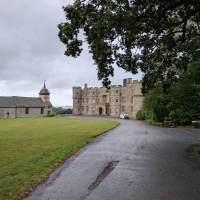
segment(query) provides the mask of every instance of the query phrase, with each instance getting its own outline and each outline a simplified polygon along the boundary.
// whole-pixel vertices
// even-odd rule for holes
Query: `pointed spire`
[[[47,81],[45,80],[44,79],[44,84],[43,88],[46,88],[45,82]]]

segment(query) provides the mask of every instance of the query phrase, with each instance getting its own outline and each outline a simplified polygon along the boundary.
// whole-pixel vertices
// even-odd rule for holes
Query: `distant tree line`
[[[68,108],[69,109],[64,109],[61,107],[53,107],[53,112],[55,115],[64,114],[72,114],[73,110],[74,109]]]

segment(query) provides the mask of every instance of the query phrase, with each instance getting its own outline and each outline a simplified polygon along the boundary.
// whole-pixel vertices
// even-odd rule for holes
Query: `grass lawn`
[[[24,194],[39,183],[57,166],[81,147],[90,141],[96,136],[105,132],[117,126],[119,123],[114,121],[106,120],[96,120],[74,119],[57,117],[47,118],[27,118],[5,119],[0,119],[0,194],[0,199],[5,200],[18,199],[22,198]]]

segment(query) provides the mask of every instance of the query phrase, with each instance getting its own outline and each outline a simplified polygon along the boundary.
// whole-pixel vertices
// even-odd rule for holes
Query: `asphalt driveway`
[[[165,128],[153,126],[145,122],[140,121],[126,120],[107,118],[102,119],[121,121],[121,123],[118,127],[96,138],[90,143],[81,149],[74,155],[67,160],[64,164],[56,169],[50,176],[47,181],[39,185],[27,199],[32,200],[118,200],[200,200],[200,168],[194,161],[189,158],[188,153],[188,148],[197,143],[200,143],[200,129],[174,128]],[[101,117],[84,117],[90,119],[101,119]]]

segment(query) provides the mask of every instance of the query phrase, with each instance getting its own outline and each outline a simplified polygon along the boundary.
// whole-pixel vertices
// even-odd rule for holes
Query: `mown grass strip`
[[[55,117],[56,118],[29,118],[7,119],[0,119],[0,198],[2,200],[19,199],[30,189],[34,187],[46,177],[52,170],[80,148],[90,141],[96,136],[101,134],[117,126],[119,123],[114,121],[106,120],[93,120],[75,119]]]

